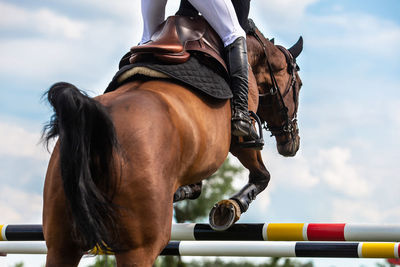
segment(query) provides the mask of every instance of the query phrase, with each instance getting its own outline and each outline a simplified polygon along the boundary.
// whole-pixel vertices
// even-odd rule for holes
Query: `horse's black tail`
[[[116,179],[110,178],[115,166],[112,155],[118,151],[118,143],[113,123],[107,110],[100,103],[83,93],[72,84],[61,82],[53,85],[47,93],[48,100],[53,107],[55,113],[43,132],[43,138],[47,145],[51,138],[59,136],[59,144],[61,172],[65,193],[73,223],[73,232],[75,240],[85,249],[97,247],[103,250],[118,250],[117,240],[118,236],[115,225],[115,219],[118,211],[111,201],[116,188]]]

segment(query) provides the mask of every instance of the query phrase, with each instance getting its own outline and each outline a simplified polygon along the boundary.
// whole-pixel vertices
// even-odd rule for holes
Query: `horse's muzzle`
[[[280,155],[287,157],[291,157],[295,156],[300,146],[300,139],[299,135],[297,135],[292,139],[291,139],[283,144],[281,144],[277,143],[277,149]]]

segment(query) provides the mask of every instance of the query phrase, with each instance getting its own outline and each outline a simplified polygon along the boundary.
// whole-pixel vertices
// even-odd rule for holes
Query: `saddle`
[[[217,33],[209,25],[203,17],[199,16],[194,17],[178,16],[169,16],[165,22],[161,24],[152,36],[150,41],[141,45],[132,47],[130,51],[129,60],[131,64],[142,60],[147,57],[152,57],[166,64],[178,64],[187,62],[192,54],[199,53],[209,61],[213,61],[219,65],[227,75],[228,71],[223,56],[223,44]]]

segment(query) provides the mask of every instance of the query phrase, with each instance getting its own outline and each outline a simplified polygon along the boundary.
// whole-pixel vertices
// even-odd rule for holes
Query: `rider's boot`
[[[239,37],[231,44],[225,47],[225,54],[231,80],[231,87],[233,95],[232,104],[232,135],[237,136],[242,136],[247,139],[254,140],[258,140],[259,137],[252,123],[248,109],[248,65],[246,41],[244,37]]]

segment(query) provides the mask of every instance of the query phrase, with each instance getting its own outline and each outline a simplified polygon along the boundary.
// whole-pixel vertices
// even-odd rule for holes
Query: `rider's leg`
[[[244,31],[241,27],[238,20],[231,0],[188,0],[204,17],[218,34],[221,38],[223,42],[225,47],[231,44],[239,37],[247,37]]]
[[[165,7],[168,0],[141,0],[141,9],[143,21],[143,34],[140,43],[141,44],[148,42],[158,26],[164,21],[165,17]]]
[[[248,110],[248,66],[246,40],[246,34],[240,25],[238,20],[231,0],[189,0],[192,5],[200,12],[215,30],[221,38],[224,43],[227,63],[229,69],[231,80],[231,88],[233,93],[232,106],[232,134],[238,136],[245,136],[254,139],[258,139],[258,135],[254,128],[251,121]]]
[[[248,32],[249,28],[250,28],[248,24],[248,18],[250,7],[250,0],[231,0],[235,10],[239,22],[241,26],[245,31],[246,32]],[[194,17],[198,15],[198,11],[192,6],[188,0],[181,0],[179,9],[176,15]]]
[[[231,0],[237,15],[238,19],[239,22],[241,26],[245,31],[247,33],[250,29],[250,27],[248,23],[248,18],[250,7],[250,0]]]
[[[177,13],[175,14],[181,16],[185,16],[194,17],[198,15],[198,12],[188,0],[181,0],[179,9]]]

